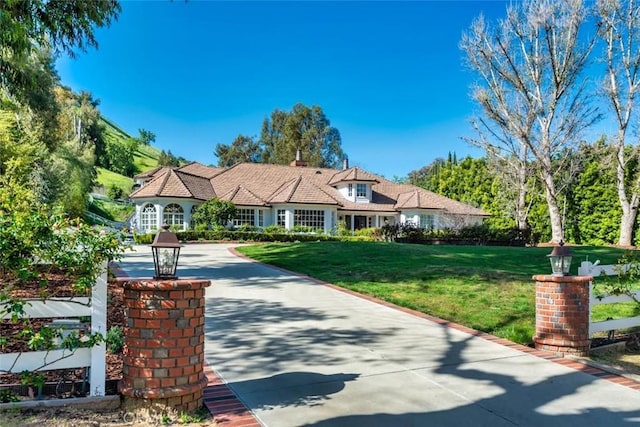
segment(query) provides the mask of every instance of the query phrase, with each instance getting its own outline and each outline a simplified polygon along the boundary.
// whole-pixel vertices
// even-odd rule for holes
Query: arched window
[[[151,204],[146,204],[141,208],[140,222],[141,232],[149,232],[157,229],[157,214],[155,206]]]
[[[174,225],[178,226],[182,228],[184,221],[184,210],[180,205],[176,204],[169,204],[164,208],[163,215],[163,221],[170,226]]]

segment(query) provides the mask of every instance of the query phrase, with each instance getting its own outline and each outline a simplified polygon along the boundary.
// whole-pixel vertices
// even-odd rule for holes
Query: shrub
[[[106,347],[109,353],[114,354],[121,353],[124,346],[124,337],[123,330],[122,326],[114,325],[107,331],[106,338]]]

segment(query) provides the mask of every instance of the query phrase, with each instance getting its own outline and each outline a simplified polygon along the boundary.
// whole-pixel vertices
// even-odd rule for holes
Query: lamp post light
[[[157,233],[151,246],[153,255],[155,271],[154,279],[158,280],[167,279],[177,279],[176,272],[179,254],[181,246],[175,233],[169,231],[169,225],[165,223],[161,226],[162,230]]]
[[[552,271],[552,276],[568,276],[572,259],[572,253],[569,247],[564,246],[564,241],[561,240],[558,245],[554,247],[552,251],[548,256],[550,260]]]

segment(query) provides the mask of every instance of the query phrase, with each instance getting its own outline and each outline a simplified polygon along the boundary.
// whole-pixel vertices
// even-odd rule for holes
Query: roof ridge
[[[298,176],[294,185],[286,200],[288,202],[290,202],[292,198],[299,186],[301,181],[302,181],[302,176]]]
[[[159,187],[159,188],[155,194],[156,197],[159,197],[167,182],[170,174],[175,172],[174,171],[173,169],[169,169],[168,172],[160,176],[163,178],[162,182]]]
[[[243,184],[239,184],[238,188],[241,188],[257,199],[267,203],[267,201],[263,199],[264,198],[258,196],[250,190],[242,185]]]

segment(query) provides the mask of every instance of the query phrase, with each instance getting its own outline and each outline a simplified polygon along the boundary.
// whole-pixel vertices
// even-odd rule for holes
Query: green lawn
[[[111,186],[114,185],[122,189],[125,195],[131,194],[133,183],[133,179],[125,176],[97,166],[97,180],[98,184],[108,191]]]
[[[288,244],[269,244],[240,247],[239,251],[254,259],[301,273],[365,294],[369,295],[521,343],[530,343],[535,328],[534,283],[531,277],[536,274],[550,274],[550,267],[547,255],[552,248],[525,248],[469,246],[420,245],[370,242],[312,242]],[[572,269],[576,275],[578,264],[587,258],[592,261],[600,260],[602,264],[614,264],[623,253],[620,249],[599,247],[575,247]],[[601,309],[597,317],[607,318],[608,312]]]

